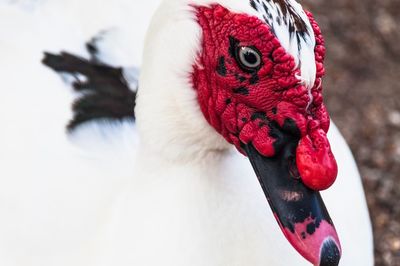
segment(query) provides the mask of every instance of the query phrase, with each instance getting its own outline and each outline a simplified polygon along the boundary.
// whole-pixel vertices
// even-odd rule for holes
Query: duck
[[[368,210],[358,169],[348,145],[330,118],[322,97],[325,45],[320,28],[311,13],[306,11],[295,0],[150,0],[140,4],[122,0],[106,2],[101,6],[90,0],[83,3],[74,0],[66,2],[39,1],[35,2],[23,1],[1,6],[1,39],[3,84],[0,106],[1,135],[0,170],[0,264],[5,265],[199,265],[255,265],[319,265],[373,265],[373,239]]]

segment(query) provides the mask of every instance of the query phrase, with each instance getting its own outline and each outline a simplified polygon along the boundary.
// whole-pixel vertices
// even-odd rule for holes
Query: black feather
[[[45,53],[42,63],[59,73],[66,73],[75,76],[82,75],[86,78],[84,82],[77,78],[73,85],[73,89],[80,94],[77,100],[73,103],[72,108],[74,116],[67,126],[68,130],[72,131],[84,123],[96,120],[120,121],[128,119],[134,121],[135,117],[134,110],[135,106],[136,92],[131,89],[123,74],[123,69],[109,66],[97,60],[97,56],[98,50],[94,43],[92,42],[87,44],[87,48],[91,56],[91,61],[66,52],[62,52],[58,54]]]

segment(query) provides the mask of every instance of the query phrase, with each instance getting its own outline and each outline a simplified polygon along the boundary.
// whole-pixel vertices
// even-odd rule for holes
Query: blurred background
[[[313,12],[322,29],[326,40],[327,52],[327,75],[324,82],[326,102],[333,119],[340,129],[351,147],[360,168],[367,194],[371,217],[373,222],[375,241],[376,266],[400,266],[400,260],[400,25],[400,0],[318,0],[302,0],[302,4]]]

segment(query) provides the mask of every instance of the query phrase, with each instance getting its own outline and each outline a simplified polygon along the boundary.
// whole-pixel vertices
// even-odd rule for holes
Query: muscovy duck
[[[1,102],[3,130],[0,175],[3,219],[0,223],[1,243],[0,261],[6,265],[308,265],[307,260],[316,265],[338,265],[342,254],[341,265],[373,265],[372,238],[367,209],[357,168],[345,142],[333,125],[327,135],[330,120],[321,97],[324,51],[324,42],[317,24],[311,14],[303,11],[297,2],[290,0],[198,0],[167,0],[162,3],[152,21],[147,36],[136,99],[136,82],[130,83],[125,66],[141,48],[140,30],[146,27],[129,22],[136,19],[145,25],[144,8],[152,9],[158,0],[140,5],[121,0],[98,7],[93,2],[42,2],[27,11],[8,6],[0,11],[12,19],[2,21],[19,23],[2,29],[2,71],[5,75]],[[54,74],[41,65],[41,52],[58,49],[69,51],[61,54],[47,53],[43,63],[62,73],[65,81],[72,79],[77,99]],[[103,29],[104,42],[99,37],[88,44],[88,54],[84,50],[83,41]],[[121,50],[113,40],[122,39],[133,46]],[[327,210],[318,192],[330,187],[336,178],[337,170],[339,174],[335,184],[324,193]],[[74,102],[69,130],[64,132],[64,125],[71,115],[69,105]],[[88,11],[98,12],[95,20],[88,20]],[[89,55],[87,60],[74,54]],[[273,211],[268,210],[268,201]]]

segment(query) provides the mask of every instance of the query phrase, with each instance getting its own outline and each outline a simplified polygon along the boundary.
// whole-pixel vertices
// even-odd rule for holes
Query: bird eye
[[[251,47],[238,47],[237,56],[237,60],[239,64],[239,65],[242,69],[243,70],[247,72],[254,72],[258,70],[261,66],[262,64],[262,60],[260,52],[255,48]]]

